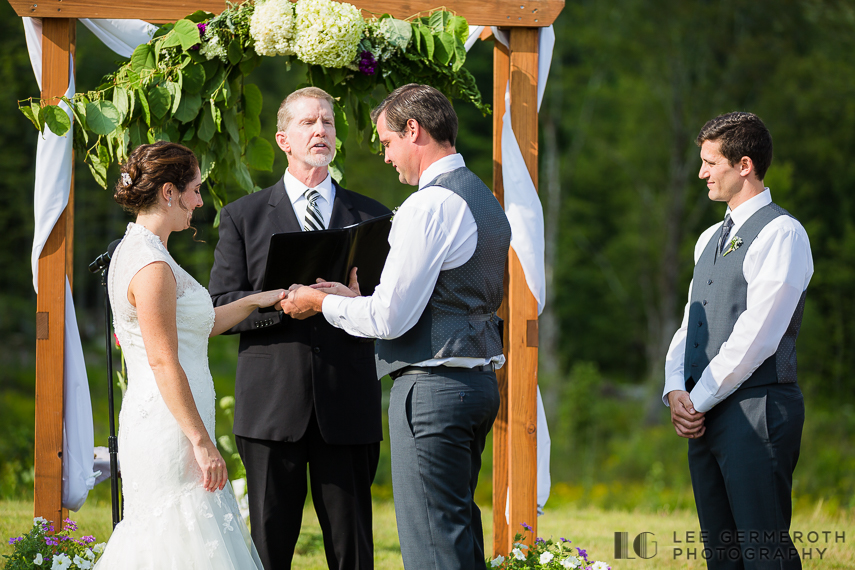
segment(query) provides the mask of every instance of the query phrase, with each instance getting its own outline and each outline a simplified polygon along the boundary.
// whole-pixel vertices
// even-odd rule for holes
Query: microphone
[[[88,270],[92,273],[98,273],[107,269],[109,265],[112,255],[122,239],[116,239],[109,244],[106,252],[100,255],[88,266]]]

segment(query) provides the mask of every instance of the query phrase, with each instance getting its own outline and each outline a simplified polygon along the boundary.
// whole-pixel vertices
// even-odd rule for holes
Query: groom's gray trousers
[[[391,390],[389,420],[394,500],[403,561],[406,570],[468,570],[485,568],[484,543],[480,511],[474,501],[474,492],[477,484],[486,437],[498,413],[499,395],[495,374],[492,370],[434,367],[428,373],[404,374],[397,377]]]

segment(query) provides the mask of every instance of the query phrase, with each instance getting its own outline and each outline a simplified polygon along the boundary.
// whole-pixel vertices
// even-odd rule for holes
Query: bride
[[[273,305],[286,296],[283,290],[257,293],[215,309],[206,290],[173,260],[166,247],[171,232],[189,229],[194,208],[202,206],[200,169],[191,150],[175,143],[159,142],[136,147],[124,167],[115,191],[115,200],[136,217],[113,255],[108,276],[108,289],[114,315],[114,326],[128,365],[128,388],[122,404],[118,442],[123,482],[124,520],[115,528],[96,569],[263,569],[229,484],[225,463],[214,442],[215,394],[207,357],[208,338],[228,330],[257,308]]]

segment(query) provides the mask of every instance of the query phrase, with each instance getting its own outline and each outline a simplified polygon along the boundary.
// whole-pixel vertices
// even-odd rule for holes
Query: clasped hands
[[[279,302],[276,306],[294,319],[302,320],[315,315],[321,312],[324,297],[329,294],[350,297],[355,297],[360,295],[357,277],[357,268],[353,267],[349,276],[349,282],[347,286],[337,282],[331,282],[318,278],[316,283],[309,286],[294,284],[289,288],[287,296]]]
[[[704,434],[706,429],[704,423],[705,413],[696,411],[687,391],[679,390],[675,390],[668,393],[668,398],[671,414],[671,420],[678,435],[685,438],[696,439],[700,437]]]

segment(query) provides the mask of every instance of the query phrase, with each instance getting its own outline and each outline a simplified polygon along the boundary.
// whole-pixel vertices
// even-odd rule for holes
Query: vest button
[[[708,302],[707,300],[703,300],[703,306],[706,306]]]
[[[703,326],[703,322],[702,321],[698,321],[698,326],[701,327]]]
[[[697,348],[699,345],[699,343],[695,342],[694,344],[694,348]]]
[[[318,354],[322,351],[321,350],[320,347],[316,346],[312,348],[313,353]]]
[[[711,285],[713,282],[713,280],[711,279],[708,280],[708,285]]]

